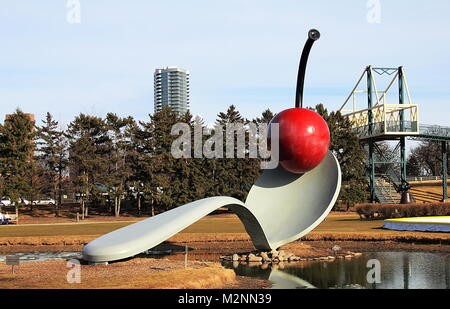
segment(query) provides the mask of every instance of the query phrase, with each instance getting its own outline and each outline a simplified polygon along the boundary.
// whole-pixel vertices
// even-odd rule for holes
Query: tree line
[[[0,127],[0,196],[7,196],[19,206],[22,198],[32,201],[46,196],[55,199],[55,214],[59,215],[64,195],[76,199],[82,218],[92,211],[120,216],[124,203],[131,205],[134,212],[154,215],[198,199],[220,195],[230,196],[243,200],[260,173],[260,158],[227,159],[185,158],[175,159],[171,153],[171,147],[176,136],[171,135],[171,129],[174,124],[181,122],[206,128],[204,120],[198,116],[194,117],[189,113],[179,115],[168,107],[150,115],[147,121],[137,121],[131,117],[122,117],[110,112],[104,117],[80,114],[63,129],[49,112],[41,123],[36,123],[20,110],[16,110]],[[329,112],[320,104],[314,108],[328,123],[331,135],[331,148],[341,164],[343,185],[338,201],[348,206],[367,200],[367,184],[363,150],[347,119],[338,112]],[[260,117],[246,120],[232,104],[225,112],[218,113],[215,123],[223,126],[229,123],[269,123],[274,115],[270,110],[265,110]],[[204,135],[202,139],[207,140],[210,136]]]
[[[442,176],[442,142],[439,142],[430,140],[426,140],[420,142],[418,146],[413,149],[412,150],[408,157],[407,164],[407,171],[410,176]],[[447,175],[450,174],[450,164],[447,164]],[[449,157],[450,153],[447,151],[447,162],[450,162]]]

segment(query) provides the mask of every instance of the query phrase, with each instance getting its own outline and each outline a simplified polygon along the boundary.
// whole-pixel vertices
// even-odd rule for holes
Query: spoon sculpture
[[[296,108],[279,113],[270,123],[279,123],[280,145],[280,163],[276,169],[265,170],[252,187],[245,202],[231,197],[212,197],[195,201],[104,235],[88,243],[83,249],[83,259],[92,262],[104,262],[118,260],[134,256],[158,245],[218,208],[225,207],[234,212],[243,223],[255,247],[262,250],[276,249],[283,245],[296,240],[309,232],[322,222],[331,210],[339,194],[341,183],[341,173],[339,164],[332,152],[328,151],[329,143],[329,132],[325,122],[318,114],[302,108],[303,86],[307,60],[312,44],[321,36],[317,30],[310,30],[301,58],[297,86]]]

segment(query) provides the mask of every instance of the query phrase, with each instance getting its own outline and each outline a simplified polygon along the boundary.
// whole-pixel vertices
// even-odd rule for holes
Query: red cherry
[[[284,111],[276,115],[270,123],[270,127],[274,123],[279,123],[279,160],[282,167],[289,172],[299,174],[307,172],[318,166],[327,154],[330,142],[330,135],[328,126],[324,119],[317,113],[308,109],[300,108],[293,108]],[[269,144],[271,136],[271,131],[269,128]]]

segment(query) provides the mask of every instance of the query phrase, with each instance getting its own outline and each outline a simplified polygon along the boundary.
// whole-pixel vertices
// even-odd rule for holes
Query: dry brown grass
[[[122,288],[143,289],[190,289],[221,288],[227,285],[235,284],[236,277],[233,270],[226,269],[217,264],[211,263],[190,262],[185,269],[183,262],[151,259],[135,259],[127,261],[115,263],[105,266],[95,266],[81,265],[81,283],[75,283],[71,284],[66,281],[68,269],[66,261],[52,261],[23,263],[15,269],[15,273],[11,275],[11,267],[0,262],[0,288],[29,289],[104,289],[118,289]]]
[[[301,239],[306,240],[339,240],[376,241],[387,240],[414,241],[436,243],[450,243],[450,235],[446,233],[412,232],[393,231],[382,229],[383,221],[377,220],[362,221],[356,213],[331,213],[319,226]],[[21,226],[6,226],[0,227],[0,251],[11,246],[28,246],[36,248],[60,246],[74,246],[80,248],[85,244],[103,234],[131,223],[117,222],[103,223],[76,225]],[[181,243],[229,243],[249,242],[250,239],[239,219],[234,214],[224,216],[210,216],[203,219],[169,239],[168,242]]]
[[[100,234],[96,235],[78,235],[56,236],[37,236],[15,237],[0,237],[0,247],[21,246],[39,247],[44,246],[82,246],[102,235]],[[167,240],[168,242],[185,243],[198,243],[233,242],[250,241],[250,237],[245,233],[206,233],[202,234],[198,233],[179,233]]]
[[[436,202],[434,203],[426,203],[400,204],[361,204],[356,206],[356,211],[362,219],[384,219],[397,218],[414,217],[437,216],[446,216],[450,215],[450,203],[440,203]]]
[[[20,224],[35,224],[58,223],[72,223],[77,222],[77,212],[80,212],[80,205],[77,203],[68,203],[61,205],[58,218],[55,214],[55,210],[54,206],[48,205],[37,205],[33,206],[33,210],[31,210],[31,206],[20,206],[19,213]],[[143,218],[137,216],[132,213],[122,213],[120,217],[114,217],[111,213],[103,212],[91,211],[88,216],[83,222],[113,221],[128,221],[139,220]],[[15,213],[15,208],[9,206],[7,207],[2,207],[2,213]]]
[[[442,181],[425,181],[421,182],[411,182],[412,188],[410,191],[412,192],[415,199],[419,202],[424,202],[429,203],[438,202],[442,201],[443,197],[442,185]]]
[[[450,244],[450,236],[444,233],[431,233],[387,231],[379,234],[371,233],[372,234],[357,233],[332,233],[328,234],[324,233],[311,233],[301,238],[304,241],[386,241],[409,242],[421,243],[436,244]]]
[[[45,236],[56,236],[91,235],[100,235],[133,223],[134,222],[103,222],[99,223],[84,223],[78,224],[74,223],[62,224],[27,225],[4,225],[0,226],[0,237],[33,237],[37,236],[41,237]]]
[[[450,244],[450,233],[417,232],[396,231],[383,229],[383,220],[370,220],[366,221],[360,220],[359,216],[355,213],[340,215],[336,213],[327,217],[318,227],[308,234],[301,238],[302,240],[315,241],[327,240],[334,241],[392,241],[415,242]]]
[[[94,236],[43,236],[45,237],[38,236],[16,237],[0,237],[0,246],[10,246],[14,245],[25,246],[62,246],[83,245],[96,238],[95,234]]]

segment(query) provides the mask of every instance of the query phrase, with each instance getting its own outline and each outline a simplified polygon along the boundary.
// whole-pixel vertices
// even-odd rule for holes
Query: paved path
[[[132,220],[128,220],[126,221],[110,221],[90,222],[76,222],[56,223],[35,224],[18,224],[0,225],[0,228],[7,227],[15,227],[34,226],[45,226],[66,225],[79,225],[100,224],[107,224],[128,223],[134,223],[139,221],[140,220],[130,221]]]

